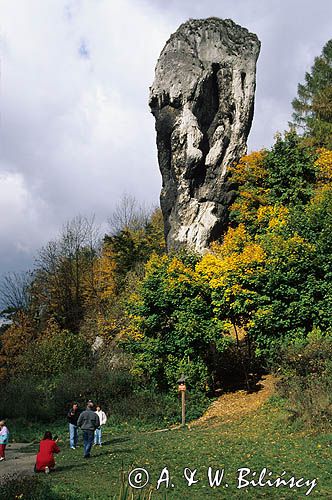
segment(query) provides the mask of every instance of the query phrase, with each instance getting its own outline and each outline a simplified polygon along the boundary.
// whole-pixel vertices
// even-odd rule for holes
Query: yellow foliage
[[[167,282],[168,288],[172,289],[177,287],[182,284],[185,283],[189,285],[193,284],[197,280],[197,276],[195,271],[185,265],[181,260],[176,257],[174,257],[171,261],[167,269],[168,278]]]
[[[153,252],[149,260],[148,261],[145,266],[145,270],[146,276],[152,275],[154,271],[160,268],[161,264],[166,263],[167,263],[168,259],[168,255],[163,255],[161,256],[154,252]]]
[[[237,220],[246,223],[252,223],[255,218],[258,207],[268,204],[269,189],[265,188],[265,183],[268,173],[264,166],[264,162],[267,152],[263,150],[242,157],[239,163],[230,169],[231,175],[230,179],[238,185],[238,191],[239,195],[233,204],[231,208],[232,213],[236,215]]]
[[[57,335],[61,330],[60,326],[59,325],[53,317],[50,317],[47,321],[41,337],[39,339],[47,337],[48,338],[52,338],[52,337]]]
[[[289,211],[287,208],[281,205],[277,206],[277,205],[271,206],[273,205],[268,205],[262,206],[257,210],[257,221],[263,225],[267,225],[269,229],[273,230],[284,226],[287,222],[287,218]]]
[[[233,181],[241,185],[247,183],[255,185],[260,185],[264,180],[267,176],[267,171],[264,166],[264,160],[267,152],[263,150],[253,152],[241,158],[238,164],[230,168],[231,177]]]
[[[116,319],[112,317],[108,317],[103,314],[100,311],[97,315],[97,325],[98,335],[105,338],[106,339],[110,339],[114,338],[118,330],[118,323]]]
[[[15,316],[12,324],[6,330],[2,336],[2,344],[0,354],[0,360],[2,365],[1,376],[4,377],[10,372],[14,370],[17,365],[19,358],[29,347],[36,336],[36,333],[30,319],[24,312],[19,311]]]
[[[116,265],[111,246],[106,244],[104,244],[102,251],[101,257],[96,261],[95,266],[97,289],[98,294],[101,300],[110,300],[115,296],[116,290],[115,273]]]
[[[130,317],[131,321],[131,323],[122,328],[119,338],[122,339],[129,339],[134,341],[137,342],[141,341],[144,337],[143,333],[139,330],[138,323],[140,322],[141,318],[137,317]]]
[[[318,168],[318,180],[319,184],[326,184],[332,182],[332,151],[325,148],[322,148],[318,150],[319,155],[314,165]]]
[[[236,254],[243,250],[244,246],[252,240],[246,229],[244,224],[240,223],[236,228],[229,228],[225,235],[222,243],[212,243],[211,247],[211,251],[216,254],[220,257],[225,257],[231,255],[235,252]]]
[[[239,196],[236,201],[232,204],[231,208],[232,212],[238,214],[238,219],[245,223],[252,223],[256,215],[256,211],[259,207],[268,203],[269,190],[264,188],[256,188],[253,191],[245,189],[241,187],[239,189]]]
[[[252,241],[243,224],[241,224],[235,229],[230,228],[225,236],[223,244],[213,244],[211,248],[211,253],[206,253],[196,267],[196,271],[204,276],[209,281],[211,288],[216,288],[224,286],[228,283],[230,276],[234,276],[234,273],[243,276],[247,276],[257,272],[257,265],[262,264],[265,259],[265,253],[263,249],[259,244]],[[234,289],[231,292],[239,293],[240,289]],[[240,286],[234,284],[233,287]]]

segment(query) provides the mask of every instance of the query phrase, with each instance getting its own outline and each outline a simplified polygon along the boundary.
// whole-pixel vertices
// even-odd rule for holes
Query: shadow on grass
[[[103,446],[107,445],[111,445],[114,444],[129,441],[133,439],[127,436],[122,436],[124,437],[118,437],[109,439],[108,441],[104,441],[103,444]]]
[[[132,448],[128,448],[118,449],[120,448],[113,449],[112,447],[109,449],[105,450],[98,452],[100,453],[93,454],[92,453],[91,458],[96,457],[104,457],[110,455],[110,453],[115,454],[115,455],[119,453],[130,453],[134,452],[138,450],[138,447]]]
[[[51,472],[52,476],[55,474],[61,473],[80,468],[83,469],[88,466],[88,462],[83,462],[83,459],[82,462],[75,464],[61,465],[57,466],[55,470]]]

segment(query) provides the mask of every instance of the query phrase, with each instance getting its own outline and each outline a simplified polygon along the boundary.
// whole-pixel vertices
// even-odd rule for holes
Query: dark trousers
[[[84,430],[83,433],[83,437],[84,455],[85,457],[89,457],[92,446],[94,439],[94,431],[90,430]]]

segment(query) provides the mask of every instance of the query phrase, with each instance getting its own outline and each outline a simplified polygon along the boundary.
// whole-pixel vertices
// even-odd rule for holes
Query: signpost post
[[[182,374],[180,379],[177,381],[178,385],[178,390],[180,394],[181,392],[181,403],[182,413],[181,411],[182,417],[182,424],[181,422],[182,427],[185,427],[185,395],[186,391],[185,378],[183,374]]]

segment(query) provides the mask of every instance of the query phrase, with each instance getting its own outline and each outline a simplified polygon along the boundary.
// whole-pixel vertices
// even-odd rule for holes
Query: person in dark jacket
[[[67,419],[69,424],[70,448],[73,449],[77,448],[78,442],[78,430],[77,423],[80,413],[77,403],[73,403],[72,407],[69,411],[67,415]]]
[[[98,415],[93,411],[94,407],[93,403],[89,402],[86,410],[81,413],[78,419],[77,424],[83,431],[84,454],[84,458],[90,458],[90,454],[92,445],[94,440],[94,434],[95,430],[100,426],[100,421]]]

